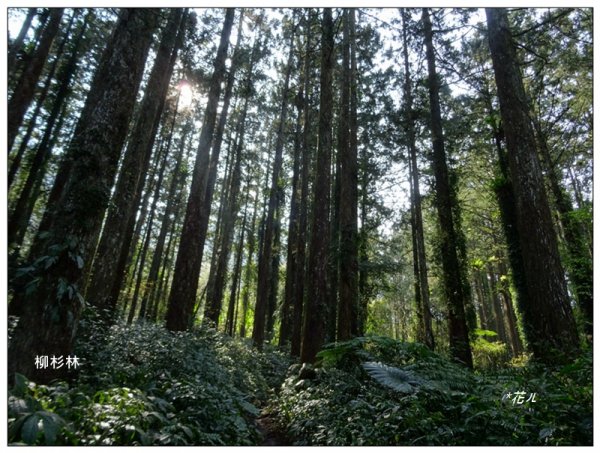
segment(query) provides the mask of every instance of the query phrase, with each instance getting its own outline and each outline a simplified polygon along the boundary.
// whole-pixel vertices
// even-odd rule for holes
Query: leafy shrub
[[[592,445],[592,352],[586,352],[571,365],[561,368],[544,367],[534,363],[518,368],[489,369],[481,372],[473,372],[427,350],[424,346],[376,337],[365,337],[334,345],[329,345],[319,354],[322,366],[317,371],[315,379],[300,379],[296,368],[292,367],[273,408],[297,445]],[[519,391],[538,394],[536,402],[513,403],[509,395]]]
[[[130,326],[119,324],[107,328],[93,312],[87,314],[81,324],[80,337],[76,352],[81,359],[81,373],[74,383],[55,382],[48,386],[38,385],[20,376],[14,389],[9,392],[9,442],[44,445],[254,445],[261,439],[254,422],[258,408],[269,395],[275,382],[281,383],[290,361],[281,354],[273,352],[259,353],[240,340],[230,338],[207,328],[199,328],[191,332],[172,333],[161,327],[149,323]]]

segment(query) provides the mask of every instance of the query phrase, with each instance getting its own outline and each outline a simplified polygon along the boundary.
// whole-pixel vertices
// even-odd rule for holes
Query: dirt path
[[[256,420],[256,422],[258,429],[261,433],[263,439],[261,445],[266,446],[279,446],[290,445],[286,440],[285,433],[281,432],[273,416],[263,410]]]

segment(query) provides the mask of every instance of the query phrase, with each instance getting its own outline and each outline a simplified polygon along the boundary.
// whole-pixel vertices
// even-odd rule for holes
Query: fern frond
[[[395,367],[388,366],[384,364],[375,362],[363,362],[363,367],[370,376],[382,385],[390,388],[401,393],[413,393],[420,387],[426,384],[424,380],[412,372],[403,370]]]

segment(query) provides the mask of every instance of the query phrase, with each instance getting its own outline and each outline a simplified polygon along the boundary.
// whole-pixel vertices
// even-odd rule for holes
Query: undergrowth
[[[281,383],[290,361],[283,355],[274,351],[259,353],[240,340],[234,340],[209,328],[196,328],[190,332],[173,333],[150,323],[130,326],[119,324],[103,330],[99,320],[90,312],[81,323],[77,355],[81,360],[81,373],[74,382],[54,382],[49,385],[39,385],[17,375],[15,387],[9,392],[9,442],[13,444],[48,445],[253,445],[261,440],[254,422],[260,407],[271,396],[272,388]]]
[[[316,368],[314,379],[301,379],[297,368],[292,367],[274,406],[282,426],[288,430],[296,445],[592,445],[592,351],[585,353],[569,366],[549,367],[529,362],[526,366],[473,372],[430,351],[420,344],[405,343],[382,337],[363,337],[332,345],[320,352],[320,366]]]

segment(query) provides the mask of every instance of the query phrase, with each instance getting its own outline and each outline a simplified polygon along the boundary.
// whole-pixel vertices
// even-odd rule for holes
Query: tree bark
[[[205,193],[205,168],[213,137],[222,82],[225,72],[225,63],[235,11],[233,8],[227,8],[214,66],[214,71],[211,79],[208,98],[192,180],[175,268],[167,312],[167,329],[174,331],[182,331],[188,329],[191,319],[197,292],[201,263],[199,252],[203,247],[199,235],[201,228],[202,209]]]
[[[468,300],[464,285],[465,279],[459,257],[458,233],[456,229],[456,220],[453,212],[456,201],[450,182],[445,149],[439,98],[439,82],[436,68],[432,28],[428,9],[423,8],[423,20],[428,71],[429,96],[431,116],[431,132],[433,152],[433,166],[435,183],[436,203],[437,208],[440,234],[440,246],[444,295],[448,310],[450,353],[454,359],[470,368],[473,366],[465,309]]]
[[[35,369],[35,356],[42,355],[67,357],[72,354],[78,321],[82,307],[82,299],[79,291],[83,270],[94,235],[90,228],[103,216],[108,204],[111,188],[142,76],[145,62],[156,25],[156,9],[126,9],[121,12],[117,28],[110,41],[100,66],[97,70],[67,154],[76,157],[62,197],[56,207],[56,217],[51,230],[44,235],[38,234],[35,240],[39,245],[34,249],[44,251],[37,258],[46,256],[44,269],[40,269],[36,287],[30,294],[20,293],[14,295],[23,299],[23,312],[9,346],[9,375],[11,379],[18,372],[37,382],[45,383],[55,378],[64,378],[68,373],[67,368],[53,369]]]
[[[522,303],[525,333],[535,357],[543,362],[554,363],[558,360],[569,360],[580,347],[574,318],[569,302],[563,268],[560,259],[556,234],[553,227],[551,214],[545,190],[540,166],[537,155],[534,132],[530,120],[528,102],[519,70],[506,10],[501,8],[486,9],[488,24],[488,35],[500,105],[500,110],[507,144],[509,165],[516,198],[517,229],[520,237],[528,299]]]
[[[140,113],[133,130],[126,151],[121,170],[99,243],[91,274],[86,296],[93,305],[104,309],[111,313],[115,309],[119,292],[121,288],[124,271],[119,265],[120,257],[129,253],[137,208],[140,201],[144,175],[147,171],[166,96],[178,49],[177,36],[182,20],[183,11],[179,7],[171,10],[160,44],[140,108]],[[117,288],[119,291],[107,291],[107,288]]]
[[[265,326],[269,300],[270,280],[275,270],[271,269],[272,264],[273,242],[275,227],[275,216],[279,205],[280,175],[283,162],[283,152],[285,125],[287,118],[289,86],[293,60],[295,28],[290,33],[289,52],[281,97],[280,113],[276,136],[275,153],[271,185],[263,238],[258,260],[258,281],[252,338],[254,346],[261,350],[265,337]],[[292,27],[295,27],[295,12],[292,21]]]
[[[329,309],[327,297],[327,289],[329,258],[329,223],[331,168],[333,99],[332,84],[332,76],[334,61],[334,28],[331,8],[325,8],[323,12],[321,51],[320,99],[318,134],[319,138],[317,150],[316,173],[313,190],[313,212],[311,226],[311,236],[309,248],[306,311],[304,319],[301,352],[301,361],[313,363],[325,337],[325,323]]]
[[[27,178],[24,184],[8,224],[8,244],[15,242],[17,246],[21,246],[45,173],[46,167],[51,155],[53,148],[50,144],[55,124],[64,108],[62,108],[69,94],[71,81],[76,71],[79,51],[90,15],[87,14],[77,36],[69,59],[59,71],[58,76],[60,83],[45,126],[44,133],[29,166]],[[48,83],[54,72],[54,66],[50,73]],[[65,40],[69,37],[67,33]]]
[[[345,340],[356,334],[355,330],[358,304],[358,250],[357,246],[358,182],[356,125],[352,124],[356,115],[356,70],[352,68],[350,58],[355,52],[351,47],[354,43],[355,28],[354,9],[345,10],[343,62],[342,113],[340,120],[340,125],[343,129],[345,137],[340,142],[340,159],[341,163],[340,184],[340,278],[339,297],[338,340]],[[350,102],[353,97],[355,102]]]
[[[13,78],[15,74],[15,67],[17,55],[22,52],[25,38],[30,28],[33,19],[37,13],[37,8],[28,8],[28,12],[22,25],[18,35],[9,47],[8,52],[7,63],[8,77]]]
[[[7,140],[7,149],[11,149],[26,112],[33,98],[37,84],[47,58],[54,39],[58,32],[63,14],[65,8],[52,8],[48,24],[45,27],[40,38],[40,42],[24,70],[16,86],[8,103]]]

